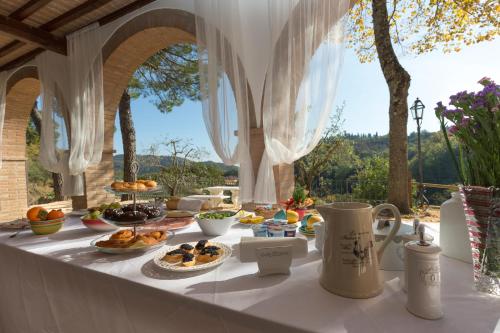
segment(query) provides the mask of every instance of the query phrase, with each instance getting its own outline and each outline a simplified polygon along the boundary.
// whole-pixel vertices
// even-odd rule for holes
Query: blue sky
[[[478,80],[484,76],[490,77],[496,81],[500,81],[500,39],[490,42],[486,42],[465,48],[461,52],[445,54],[439,51],[417,56],[413,55],[400,55],[400,61],[412,77],[409,98],[410,105],[418,96],[426,106],[422,127],[427,130],[436,132],[439,128],[439,124],[433,113],[434,104],[439,101],[447,102],[450,95],[463,90],[479,90]],[[373,133],[386,134],[389,128],[388,117],[389,94],[377,58],[373,63],[361,64],[351,49],[346,51],[337,94],[336,104],[341,104],[345,100],[344,119],[345,117],[344,130],[351,133]],[[168,114],[161,114],[147,98],[141,98],[132,102],[132,111],[137,137],[137,152],[142,153],[152,144],[160,141],[166,137],[190,139],[195,144],[205,148],[208,153],[206,159],[220,161],[213,150],[203,123],[200,103],[188,101]],[[117,118],[115,137],[115,150],[122,154],[121,135]],[[414,121],[410,120],[408,126],[409,133],[417,129]]]

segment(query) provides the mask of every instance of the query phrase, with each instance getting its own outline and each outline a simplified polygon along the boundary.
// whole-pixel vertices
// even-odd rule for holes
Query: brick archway
[[[3,164],[0,170],[0,221],[6,221],[22,217],[24,216],[28,205],[27,186],[26,131],[31,111],[34,103],[40,92],[40,88],[36,68],[34,67],[25,67],[20,69],[11,76],[7,83],[7,94],[2,143],[2,155]]]
[[[150,57],[162,49],[177,43],[196,43],[195,30],[195,16],[191,13],[182,10],[166,9],[159,9],[138,16],[121,26],[106,43],[103,48],[103,61],[105,124],[105,139],[104,150],[101,163],[97,166],[87,169],[85,175],[86,193],[85,197],[73,201],[74,207],[81,208],[97,205],[103,202],[112,201],[115,197],[103,191],[103,187],[114,180],[113,157],[113,139],[115,119],[119,102],[122,94],[135,70]],[[263,147],[262,146],[255,155],[262,156]],[[252,104],[252,118],[255,118]],[[250,102],[254,101],[250,98]]]

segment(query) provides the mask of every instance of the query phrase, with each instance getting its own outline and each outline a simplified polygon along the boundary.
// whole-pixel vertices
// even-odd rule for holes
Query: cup
[[[297,227],[294,225],[285,225],[287,226],[283,226],[284,230],[284,237],[295,237],[296,235],[296,231]]]
[[[272,225],[268,227],[268,233],[269,237],[284,237],[284,229],[282,226],[278,225]]]
[[[254,236],[255,237],[267,237],[268,235],[268,229],[267,225],[260,224],[258,225],[253,225],[252,228]]]

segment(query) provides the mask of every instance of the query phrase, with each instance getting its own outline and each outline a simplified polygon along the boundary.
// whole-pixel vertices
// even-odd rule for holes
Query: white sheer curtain
[[[263,127],[266,149],[262,159],[257,179],[254,201],[262,203],[276,203],[273,166],[282,163],[291,163],[312,151],[319,141],[334,105],[336,88],[343,55],[343,40],[344,14],[348,11],[349,0],[332,1],[328,0],[284,0],[276,1],[268,0],[269,25],[272,36],[278,36],[272,47],[272,57],[269,62],[264,89],[263,106]],[[287,22],[284,28],[276,24],[286,16]]]
[[[102,153],[104,136],[104,118],[101,40],[97,31],[98,25],[94,24],[68,36],[68,57],[47,51],[37,56],[36,61],[41,85],[42,107],[42,126],[40,156],[40,162],[49,171],[62,174],[64,183],[63,194],[69,196],[84,195],[83,173],[87,168],[100,162]]]
[[[69,169],[69,160],[70,152],[68,131],[70,119],[68,104],[69,92],[69,71],[66,57],[49,51],[39,54],[35,60],[38,71],[39,79],[41,83],[42,119],[39,159],[43,167],[49,171],[62,174],[63,180],[63,187],[62,191],[64,196],[83,195],[84,193],[83,178],[81,174],[75,175],[71,175]]]
[[[2,168],[3,162],[3,146],[2,148],[3,140],[3,130],[5,114],[6,102],[6,87],[8,78],[8,74],[6,71],[2,71],[1,73],[0,71],[0,168]]]
[[[231,165],[239,164],[240,199],[244,202],[253,201],[253,172],[249,149],[250,96],[248,83],[238,50],[242,50],[239,1],[233,0],[208,0],[195,2],[196,30],[199,57],[200,89],[204,121],[215,151],[225,164]]]
[[[69,159],[69,168],[70,174],[75,175],[83,173],[89,166],[96,165],[100,162],[104,143],[104,106],[103,93],[102,40],[98,30],[99,26],[97,23],[86,27],[68,36],[68,61],[70,77],[69,105],[70,109],[71,137],[71,153]]]

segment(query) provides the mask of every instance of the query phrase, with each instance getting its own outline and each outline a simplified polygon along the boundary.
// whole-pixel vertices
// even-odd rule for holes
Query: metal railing
[[[313,196],[318,196],[327,202],[334,201],[344,201],[348,202],[352,201],[367,202],[374,204],[383,203],[387,201],[388,186],[387,182],[369,182],[361,183],[355,179],[349,179],[344,181],[334,182],[327,187],[315,188],[313,192]],[[428,204],[432,206],[439,206],[451,197],[451,192],[458,191],[458,186],[449,184],[423,183],[424,190],[424,194],[428,201]],[[419,183],[414,180],[409,183],[409,191],[408,195],[412,206],[418,206],[417,197],[417,191]]]

